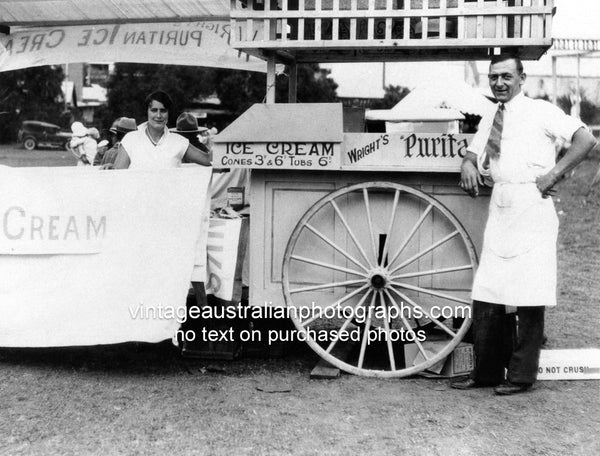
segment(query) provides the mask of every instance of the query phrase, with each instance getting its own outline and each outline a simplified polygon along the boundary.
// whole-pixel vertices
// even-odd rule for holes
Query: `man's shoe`
[[[468,379],[452,382],[450,385],[451,388],[462,390],[466,390],[471,389],[484,387],[487,385],[484,385],[478,382],[471,378],[466,378]]]
[[[526,383],[522,383],[518,384],[508,382],[494,388],[495,394],[500,395],[512,395],[526,392],[530,390],[533,384]]]

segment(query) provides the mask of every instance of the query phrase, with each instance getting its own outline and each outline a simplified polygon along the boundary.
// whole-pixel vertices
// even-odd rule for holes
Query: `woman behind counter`
[[[126,134],[122,140],[114,166],[115,169],[148,169],[171,168],[180,166],[183,160],[205,166],[211,166],[209,155],[190,144],[189,140],[178,134],[170,132],[167,126],[169,112],[172,107],[172,101],[168,94],[159,90],[147,95],[145,102],[147,109],[147,121],[139,126],[137,130]]]

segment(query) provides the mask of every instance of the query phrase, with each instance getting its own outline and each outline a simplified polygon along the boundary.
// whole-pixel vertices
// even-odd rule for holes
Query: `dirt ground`
[[[463,392],[450,389],[447,380],[416,378],[383,380],[344,375],[334,380],[309,380],[309,373],[318,358],[305,345],[290,347],[286,357],[275,359],[244,358],[234,361],[183,360],[169,341],[159,344],[128,344],[100,347],[41,349],[0,349],[0,455],[137,455],[187,454],[216,455],[339,455],[343,454],[472,456],[489,455],[600,455],[600,381],[539,381],[532,393],[510,397],[497,397],[489,388]],[[585,162],[570,180],[561,183],[556,200],[561,222],[559,242],[559,306],[547,312],[547,348],[600,347],[599,319],[600,311],[600,184],[588,194],[590,183],[600,163],[597,156]],[[26,152],[16,148],[0,147],[0,166],[73,165],[76,161],[62,150]]]

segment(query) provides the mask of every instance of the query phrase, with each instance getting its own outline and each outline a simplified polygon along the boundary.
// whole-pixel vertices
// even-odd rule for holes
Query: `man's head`
[[[501,54],[492,57],[490,64],[489,75],[488,75],[490,87],[494,95],[499,102],[505,103],[513,99],[516,95],[520,93],[526,78],[521,60],[516,56],[508,54]]]

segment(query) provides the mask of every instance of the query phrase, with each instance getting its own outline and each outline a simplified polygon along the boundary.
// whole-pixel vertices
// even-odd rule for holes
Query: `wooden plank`
[[[287,40],[288,30],[288,26],[287,19],[284,18],[278,21],[280,25],[281,30],[280,35],[282,43],[285,47],[285,43]]]
[[[465,19],[464,15],[462,15],[458,17],[457,31],[457,38],[460,39],[466,38],[465,21]],[[463,10],[464,8],[464,0],[458,0],[457,5],[457,6],[459,10]]]
[[[544,36],[545,38],[549,38],[551,37],[551,33],[553,21],[553,15],[551,14],[546,14],[545,17],[545,25]]]
[[[428,5],[429,0],[423,0],[422,5],[422,14],[420,18],[421,24],[421,35],[422,39],[427,39],[428,35],[429,21],[429,14],[428,9],[429,11],[429,3]]]
[[[531,33],[531,16],[529,15],[523,15],[522,17],[521,15],[522,27],[522,33],[521,37],[524,38],[529,38],[532,36]],[[532,3],[531,0],[523,0],[523,6],[531,6]]]
[[[461,8],[448,8],[444,11],[439,9],[419,9],[389,10],[391,11],[377,10],[382,12],[379,16],[400,17],[418,17],[431,15],[436,16],[443,14],[455,17],[468,16],[493,16],[510,14],[521,15],[542,15],[551,14],[552,8],[544,5],[526,5],[517,7],[513,7],[508,10],[506,6],[498,7],[495,3],[480,9],[474,3],[467,3]],[[288,11],[247,11],[242,11],[231,12],[231,17],[237,19],[245,19],[249,18],[260,19],[270,18],[277,19],[284,17],[289,18],[307,17],[307,12],[294,10]],[[356,10],[349,9],[337,11],[329,10],[320,10],[318,14],[311,11],[311,17],[330,18],[336,17],[343,18],[367,18],[373,16],[373,12],[366,9]]]
[[[310,379],[330,379],[339,378],[341,373],[340,369],[332,365],[328,362],[321,358],[312,370],[310,374]]]
[[[442,40],[446,39],[447,31],[447,24],[446,22],[447,16],[441,16],[439,19],[439,39]],[[447,0],[440,0],[440,9],[447,12]]]
[[[541,21],[540,19],[544,16],[536,15],[531,15],[531,37],[534,38],[542,37],[543,35],[543,30]],[[531,0],[533,4],[533,6],[537,6],[537,3],[541,0]]]
[[[304,35],[305,19],[302,18],[298,20],[298,35],[297,39],[300,41],[304,41],[305,37]]]
[[[340,369],[321,358],[310,373],[310,379],[329,379],[338,378],[341,372]],[[354,349],[358,346],[358,342],[346,342],[337,344],[333,349],[331,354],[336,358],[346,362]]]
[[[422,17],[421,20],[422,33],[421,35],[422,39],[427,39],[428,35],[428,33],[429,19],[426,17]]]

